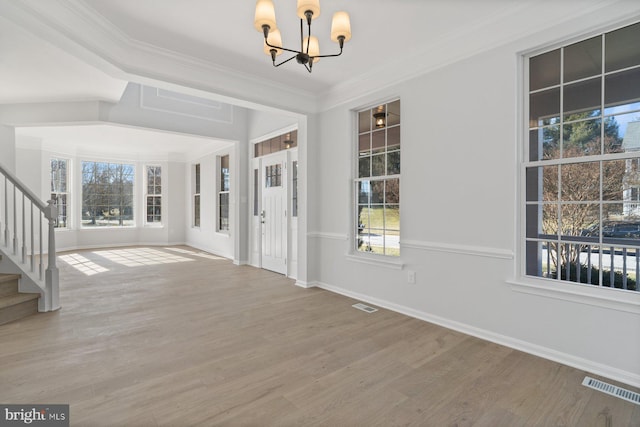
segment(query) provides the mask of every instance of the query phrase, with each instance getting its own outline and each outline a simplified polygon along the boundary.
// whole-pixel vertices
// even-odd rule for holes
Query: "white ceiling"
[[[255,0],[0,0],[0,104],[84,100],[118,100],[128,80],[150,85],[166,84],[165,88],[210,97],[243,106],[272,108],[295,112],[313,112],[378,89],[384,86],[532,34],[560,28],[569,21],[602,13],[602,21],[598,25],[640,14],[640,1],[633,0],[321,0],[321,16],[313,22],[312,31],[320,40],[321,54],[337,52],[338,47],[328,39],[333,11],[344,10],[350,13],[353,37],[346,45],[342,57],[321,59],[311,75],[295,60],[275,69],[263,51],[263,37],[253,26]],[[81,147],[83,142],[117,134],[127,143],[117,149],[134,150],[146,137],[138,132],[131,137],[123,135],[131,129],[108,126],[102,127],[38,127],[27,132],[30,136],[74,140]],[[286,47],[298,47],[300,22],[295,14],[296,2],[292,0],[274,0],[277,20]],[[167,153],[177,148],[175,135],[170,142],[157,133],[154,137]]]
[[[294,60],[277,69],[273,67],[268,56],[263,53],[263,37],[253,26],[255,0],[173,0],[0,0],[0,13],[5,8],[34,31],[48,37],[45,26],[77,44],[71,50],[91,51],[125,71],[136,70],[135,61],[143,62],[155,55],[172,54],[172,58],[189,58],[227,71],[228,75],[248,78],[255,82],[266,82],[297,90],[304,95],[318,96],[368,81],[372,90],[381,85],[380,78],[395,81],[476,53],[555,26],[596,10],[637,9],[639,0],[321,0],[321,15],[313,21],[312,32],[319,37],[322,54],[337,52],[339,47],[328,39],[333,11],[344,10],[350,12],[353,37],[346,45],[341,58],[325,58],[315,65],[311,75]],[[61,91],[72,94],[66,83],[75,82],[78,86],[104,76],[81,69],[87,65],[77,64],[43,40],[30,38],[1,22],[0,38],[13,41],[1,45],[0,74],[7,81],[30,81],[35,84],[30,88],[20,83],[13,92],[3,86],[0,90],[0,101],[24,93],[25,97],[51,91],[50,78],[35,76],[36,72],[56,77]],[[292,0],[274,0],[277,20],[285,46],[298,47],[300,20],[296,16],[296,2]],[[38,54],[43,60],[21,58],[20,45]],[[101,82],[90,83],[99,97],[98,88],[110,86]],[[85,79],[75,78],[74,72],[84,72]],[[167,71],[154,69],[159,76]],[[179,81],[181,76],[171,76],[173,81]],[[218,86],[222,93],[227,88]]]
[[[128,81],[114,78],[48,42],[26,31],[10,21],[0,17],[0,88],[0,104],[39,102],[101,100],[115,102],[119,101]]]

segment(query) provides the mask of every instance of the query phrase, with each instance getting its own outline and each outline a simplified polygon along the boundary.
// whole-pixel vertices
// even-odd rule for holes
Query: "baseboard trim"
[[[311,288],[316,287],[316,282],[309,282],[298,280],[296,280],[295,285],[299,287],[307,289]]]
[[[488,341],[559,363],[614,380],[636,387],[640,387],[640,375],[595,362],[507,336],[427,313],[401,305],[322,282],[314,282],[313,286],[358,300],[431,323]]]

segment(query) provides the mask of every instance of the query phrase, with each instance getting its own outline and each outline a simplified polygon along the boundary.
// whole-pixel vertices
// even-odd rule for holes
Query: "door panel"
[[[267,158],[262,162],[262,209],[261,213],[262,231],[262,268],[286,275],[287,235],[287,226],[286,209],[287,205],[286,190],[286,152],[285,155],[280,155]]]

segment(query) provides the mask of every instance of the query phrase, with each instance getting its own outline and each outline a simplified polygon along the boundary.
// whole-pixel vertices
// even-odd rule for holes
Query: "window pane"
[[[637,108],[640,97],[640,68],[621,72],[609,75],[605,77],[605,106],[610,107],[618,107],[622,109],[630,104],[635,104]],[[623,110],[617,110],[616,112]]]
[[[381,105],[372,110],[372,115],[373,121],[372,125],[374,130],[377,129],[381,129],[385,128],[387,124],[387,120],[386,105]]]
[[[258,198],[259,190],[258,192],[259,186],[259,171],[258,169],[254,169],[254,183],[253,192],[254,190],[253,199],[253,214],[254,216],[258,216],[259,212],[259,207]]]
[[[546,166],[542,168],[543,172],[543,179],[542,200],[546,202],[547,201],[557,201],[559,197],[558,189],[558,182],[559,166]],[[540,197],[540,193],[537,193],[534,200],[538,200],[538,197]]]
[[[396,126],[387,129],[387,151],[391,151],[393,150],[400,149],[400,126]]]
[[[194,196],[194,226],[199,228],[200,224],[200,197],[201,196],[198,195]]]
[[[371,182],[369,181],[360,181],[358,184],[358,203],[361,204],[368,204],[370,203],[371,191]]]
[[[400,151],[395,151],[387,154],[387,175],[394,175],[400,173]]]
[[[565,239],[569,236],[578,237],[588,233],[585,232],[595,225],[599,224],[600,207],[598,203],[576,203],[574,204],[563,204],[561,207],[561,215],[560,219],[561,227],[561,234],[563,239]]]
[[[586,162],[584,163],[566,164],[560,166],[562,187],[561,198],[562,201],[600,201],[600,162]]]
[[[375,153],[379,153],[384,151],[385,149],[385,141],[386,131],[384,130],[380,130],[372,133],[372,152]]]
[[[564,52],[564,83],[596,75],[601,74],[602,70],[602,37],[598,36],[593,38],[565,47]]]
[[[384,183],[383,179],[378,181],[371,181],[371,204],[379,204],[384,203]]]
[[[400,186],[399,183],[399,179],[389,179],[385,181],[385,203],[390,204],[388,203],[395,204],[399,204],[400,197],[399,190]]]
[[[532,91],[560,84],[560,50],[558,49],[553,51],[530,58],[529,63],[529,74],[530,78],[529,85],[529,90]]]
[[[359,136],[359,154],[361,155],[366,154],[370,154],[371,150],[371,134],[367,133]]]
[[[557,159],[560,158],[560,126],[552,126],[531,130],[529,133],[529,160],[531,161]]]
[[[400,124],[400,100],[392,102],[387,105],[387,126],[392,126]]]
[[[562,150],[564,158],[570,158],[601,154],[602,149],[601,144],[601,118],[594,120],[588,120],[570,123],[563,125],[563,146]]]
[[[601,80],[598,76],[598,78],[580,82],[564,86],[564,95],[563,99],[564,107],[563,111],[565,121],[577,120],[599,115],[601,102]]]
[[[372,176],[383,176],[385,173],[385,154],[380,154],[371,157],[372,167]]]
[[[359,113],[358,115],[359,129],[359,133],[367,132],[371,130],[371,110],[367,110]]]
[[[385,215],[385,231],[384,235],[385,255],[391,255],[398,256],[400,247],[399,244],[399,225],[400,221],[399,210],[399,205],[386,205],[384,213]]]
[[[220,193],[219,196],[219,227],[218,227],[220,231],[225,231],[229,230],[229,193]]]
[[[196,164],[195,167],[195,193],[199,194],[200,192],[200,164]]]
[[[83,179],[82,186],[83,190],[82,221],[82,226],[134,226],[133,209],[133,202],[134,170],[133,165],[123,164],[115,164],[95,162],[83,162]]]
[[[371,161],[371,157],[367,156],[359,158],[358,168],[359,170],[359,175],[358,173],[359,178],[371,177],[370,165]]]
[[[640,65],[640,50],[638,46],[640,38],[640,22],[633,25],[605,34],[605,68],[607,72],[634,66]]]
[[[627,160],[622,159],[602,162],[602,170],[603,190],[602,199],[606,201],[623,201],[624,189],[633,187],[638,181],[638,176],[637,172],[633,170],[634,163],[632,159]]]
[[[542,126],[551,124],[555,124],[559,122],[560,114],[560,88],[550,90],[537,93],[530,95],[530,128]]]

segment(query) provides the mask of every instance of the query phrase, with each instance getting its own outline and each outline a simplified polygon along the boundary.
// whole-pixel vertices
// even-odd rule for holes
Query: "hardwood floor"
[[[41,314],[0,326],[0,403],[69,403],[72,425],[79,426],[401,426],[640,426],[640,407],[582,386],[584,372],[382,309],[372,315],[352,308],[352,299],[317,289],[300,289],[283,276],[246,266],[236,267],[229,261],[186,247],[156,248],[139,247],[66,253],[60,256],[62,311]]]

